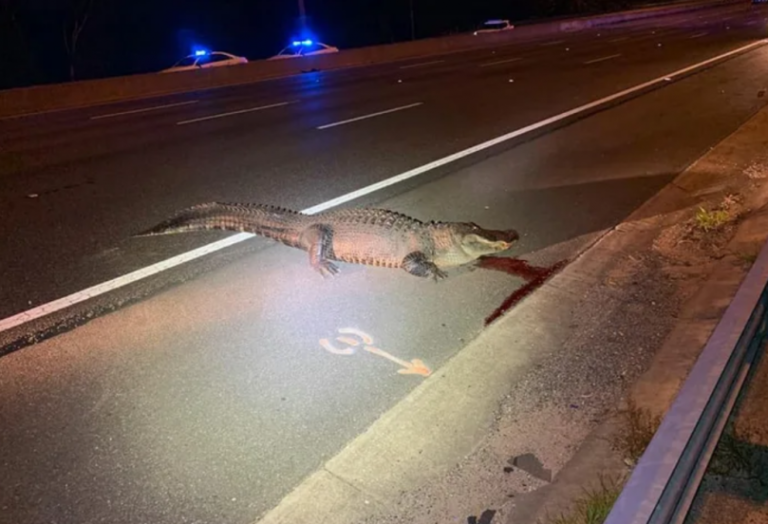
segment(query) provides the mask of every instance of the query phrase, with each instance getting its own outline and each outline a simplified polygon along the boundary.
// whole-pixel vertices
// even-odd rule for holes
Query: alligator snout
[[[519,240],[519,233],[515,230],[505,230],[491,231],[489,232],[494,241],[507,244],[507,247],[512,247],[510,246]]]

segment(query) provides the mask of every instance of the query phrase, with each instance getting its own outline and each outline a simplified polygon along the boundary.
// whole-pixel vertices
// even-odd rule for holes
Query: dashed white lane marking
[[[483,63],[479,64],[479,67],[487,67],[492,66],[509,63],[516,62],[522,60],[522,57],[516,57],[514,58],[506,59]]]
[[[690,36],[689,39],[694,39],[702,37],[707,35],[709,33],[705,32],[701,32],[703,33],[700,33]]]
[[[561,44],[565,42],[565,40],[555,40],[557,41],[555,41],[546,42],[538,45],[542,46],[549,46]]]
[[[422,105],[423,101],[411,104],[393,108],[386,110],[357,117],[320,126],[316,129],[322,130],[358,121],[383,115],[404,110]]]
[[[280,107],[295,103],[297,101],[288,101],[240,110],[201,117],[177,122],[177,125],[184,125],[208,120],[221,118],[236,115],[269,109],[272,108]]]
[[[148,112],[168,108],[188,105],[198,103],[200,100],[193,100],[182,102],[155,106],[133,110],[126,111],[115,113],[94,116],[89,119],[91,120],[95,120],[120,116]]]
[[[764,39],[749,44],[624,90],[532,124],[392,177],[316,205],[301,211],[306,214],[315,214],[335,207],[396,184],[473,154],[590,110],[658,84],[665,84],[675,77],[691,72],[747,50],[764,45],[768,42]],[[108,292],[112,291],[210,253],[215,252],[253,237],[251,233],[238,233],[221,240],[173,257],[144,268],[12,316],[0,321],[0,332],[6,331]]]
[[[629,37],[621,37],[617,38],[609,40],[609,43],[614,43],[628,40],[631,38]]]
[[[433,60],[435,61],[424,62],[400,66],[399,70],[400,69],[405,69],[422,67],[437,64],[446,62],[446,60]]]
[[[613,54],[615,55],[611,55],[591,60],[583,62],[586,65],[602,62],[623,56],[620,54]]]

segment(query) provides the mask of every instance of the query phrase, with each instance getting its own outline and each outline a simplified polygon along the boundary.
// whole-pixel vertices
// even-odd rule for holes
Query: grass
[[[656,415],[652,415],[650,411],[640,408],[630,398],[628,401],[628,408],[624,414],[625,424],[624,430],[617,436],[614,446],[625,455],[625,457],[635,463],[637,462],[649,444],[657,430],[661,422],[661,416]]]
[[[718,229],[735,219],[738,215],[738,205],[741,199],[737,194],[729,194],[724,196],[722,201],[719,205],[712,209],[708,210],[700,206],[694,218],[694,227],[705,232],[710,232]]]
[[[709,232],[718,229],[729,222],[731,216],[728,210],[724,209],[705,210],[703,207],[700,207],[695,216],[695,226],[699,229],[705,232]]]
[[[722,434],[709,465],[709,472],[726,477],[738,477],[753,481],[758,481],[761,486],[768,486],[768,473],[765,469],[766,462],[764,450],[751,444],[751,436],[749,432],[741,433],[737,432],[731,422]]]
[[[575,501],[574,509],[567,515],[562,514],[558,517],[550,521],[550,524],[602,524],[606,519],[617,499],[622,489],[620,483],[611,479],[607,481],[605,477],[601,477],[599,487],[591,490],[585,490],[584,495]]]

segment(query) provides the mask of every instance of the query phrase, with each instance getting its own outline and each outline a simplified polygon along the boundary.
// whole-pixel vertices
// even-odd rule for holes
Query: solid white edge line
[[[422,102],[415,103],[369,114],[349,119],[319,126],[315,129],[322,130],[346,124],[395,112],[419,106],[423,104]]]
[[[199,102],[199,100],[192,100],[194,101],[189,101],[156,106],[121,112],[101,115],[90,117],[90,120],[96,120],[113,117],[125,115],[134,114],[158,110],[161,109],[182,106],[187,105],[194,104]]]
[[[447,62],[446,61],[445,59],[442,60],[437,60],[412,64],[404,65],[399,67],[399,69],[405,69],[414,68],[431,65]]]
[[[235,111],[206,116],[177,122],[177,125],[184,125],[197,122],[220,118],[252,112],[283,106],[295,103],[295,101],[290,101],[286,102],[283,102],[261,106]]]
[[[105,293],[116,289],[171,268],[255,236],[249,233],[239,233],[216,242],[209,244],[200,247],[119,277],[88,288],[29,310],[7,318],[0,321],[0,333],[23,324]]]
[[[504,59],[506,60],[501,60],[479,64],[479,67],[487,67],[501,64],[514,62],[519,61],[523,59],[522,57],[514,57],[516,58]]]
[[[657,84],[664,83],[676,77],[752,48],[768,44],[768,39],[763,39],[643,83],[519,129],[395,176],[306,209],[300,212],[313,215],[411,178],[475,153],[565,119]],[[161,272],[165,270],[254,237],[249,233],[239,233],[221,240],[173,257],[144,268],[31,309],[0,321],[0,332],[6,331],[31,321]]]
[[[584,65],[587,65],[605,61],[622,56],[620,53],[596,59],[591,60],[584,62]]]

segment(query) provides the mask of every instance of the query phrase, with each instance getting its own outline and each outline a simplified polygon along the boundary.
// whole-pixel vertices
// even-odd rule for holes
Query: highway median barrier
[[[311,72],[375,65],[513,43],[532,37],[540,37],[550,33],[569,32],[641,19],[709,8],[736,3],[736,0],[698,0],[691,2],[677,2],[654,7],[569,19],[551,20],[520,25],[512,31],[475,35],[471,33],[344,50],[332,54],[282,60],[256,60],[242,65],[163,74],[151,73],[10,89],[0,91],[0,118],[5,118],[59,110],[78,108],[139,99],[165,96],[223,87],[235,86]]]

